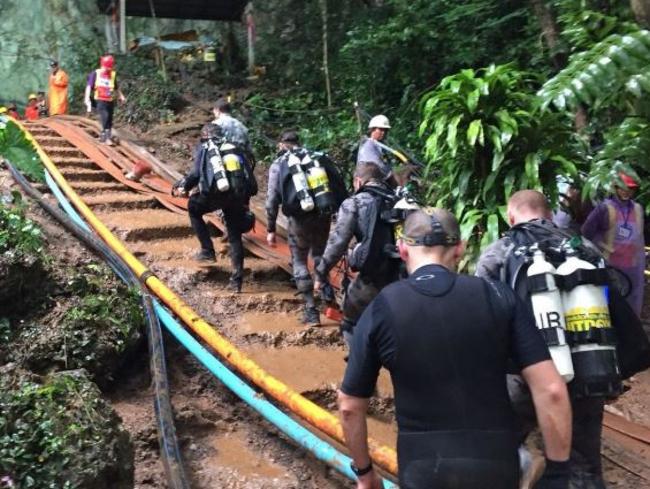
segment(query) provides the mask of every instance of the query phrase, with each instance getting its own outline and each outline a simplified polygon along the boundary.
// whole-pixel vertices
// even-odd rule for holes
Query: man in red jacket
[[[28,103],[25,110],[25,119],[30,121],[39,120],[39,114],[38,99],[36,94],[31,93],[28,98]]]

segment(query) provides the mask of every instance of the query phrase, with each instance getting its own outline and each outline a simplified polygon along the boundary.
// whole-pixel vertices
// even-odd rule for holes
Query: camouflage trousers
[[[330,216],[315,215],[307,215],[302,217],[290,217],[288,228],[288,243],[291,251],[293,275],[298,290],[304,294],[312,292],[313,288],[313,280],[308,268],[308,258],[310,254],[315,265],[319,262],[325,249],[329,234],[330,224]]]

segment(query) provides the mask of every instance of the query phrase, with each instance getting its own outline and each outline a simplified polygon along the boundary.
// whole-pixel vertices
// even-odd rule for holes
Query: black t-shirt
[[[348,363],[341,389],[345,394],[366,398],[372,395],[381,365],[390,371],[394,386],[398,426],[411,430],[508,428],[510,410],[505,383],[508,361],[513,361],[520,369],[551,358],[549,352],[536,326],[530,309],[503,284],[469,276],[455,274],[438,265],[427,265],[416,270],[409,278],[386,287],[368,307],[356,325]],[[470,413],[466,416],[459,415],[459,411]]]

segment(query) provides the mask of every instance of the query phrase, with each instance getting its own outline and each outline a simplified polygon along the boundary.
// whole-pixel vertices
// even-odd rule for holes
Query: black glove
[[[534,487],[534,489],[569,489],[569,461],[559,462],[546,459],[546,467],[544,472],[539,480]]]

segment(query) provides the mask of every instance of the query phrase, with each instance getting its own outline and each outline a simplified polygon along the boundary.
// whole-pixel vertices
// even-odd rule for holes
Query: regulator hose
[[[88,227],[72,209],[72,218],[55,206],[46,201],[41,193],[34,188],[8,161],[4,160],[13,177],[23,190],[70,232],[92,250],[104,259],[119,276],[130,286],[139,288],[146,317],[150,364],[154,394],[154,408],[156,416],[161,455],[170,489],[189,489],[189,483],[186,476],[177,439],[170,398],[162,332],[158,317],[154,309],[152,297],[135,275],[111,249],[102,241],[89,231]],[[63,198],[62,205],[67,201]]]

